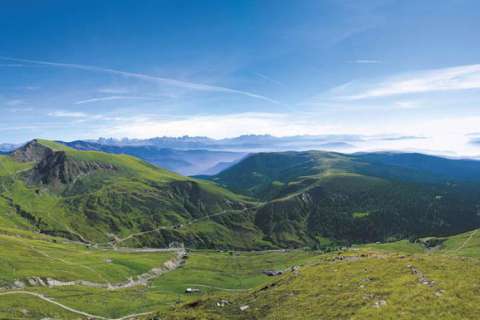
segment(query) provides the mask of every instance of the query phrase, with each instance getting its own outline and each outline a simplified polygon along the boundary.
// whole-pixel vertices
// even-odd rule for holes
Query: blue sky
[[[203,135],[218,138],[249,134],[271,134],[279,136],[302,134],[344,134],[417,136],[425,139],[394,139],[387,145],[372,145],[370,148],[413,149],[456,155],[480,155],[480,145],[474,143],[480,135],[480,45],[478,41],[480,26],[480,4],[473,0],[417,1],[278,0],[266,1],[87,1],[32,1],[5,0],[0,3],[0,142],[21,142],[37,137],[66,140],[105,137],[137,137]]]

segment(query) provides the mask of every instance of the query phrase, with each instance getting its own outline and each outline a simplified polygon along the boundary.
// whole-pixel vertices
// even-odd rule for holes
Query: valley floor
[[[327,253],[301,250],[253,252],[245,252],[171,249],[166,251],[97,249],[55,238],[18,230],[2,229],[0,233],[0,319],[240,319],[478,319],[480,307],[480,234],[476,230],[448,238],[429,238],[424,240],[435,245],[430,246],[406,241],[353,247],[346,250]],[[267,271],[283,271],[280,276],[268,276],[263,273]],[[193,288],[194,293],[187,293],[186,288]]]

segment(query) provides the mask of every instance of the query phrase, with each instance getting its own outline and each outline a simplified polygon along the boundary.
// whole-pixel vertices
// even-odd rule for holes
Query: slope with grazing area
[[[432,235],[440,236],[458,233],[480,226],[480,180],[476,180],[480,162],[467,160],[452,160],[414,154],[360,154],[348,155],[322,151],[299,152],[263,153],[250,156],[216,176],[210,178],[213,182],[184,177],[146,163],[134,157],[93,151],[79,151],[52,141],[36,140],[12,152],[10,156],[0,156],[0,208],[5,208],[0,218],[6,226],[21,228],[95,244],[110,245],[164,247],[179,241],[191,247],[214,248],[265,249],[309,246],[322,248],[360,242],[388,241]],[[432,170],[427,170],[431,161]]]
[[[262,153],[253,155],[210,179],[231,190],[263,201],[256,214],[255,223],[266,235],[266,239],[281,246],[328,245],[333,241],[346,243],[390,240],[434,234],[443,235],[458,233],[480,225],[478,210],[480,206],[480,162],[472,160],[453,160],[417,154],[356,154],[350,155],[328,152],[311,151],[303,152]]]
[[[122,245],[166,247],[173,242],[183,242],[189,246],[210,247],[215,245],[248,248],[265,245],[261,239],[261,233],[254,225],[252,212],[254,205],[243,197],[236,195],[209,182],[184,177],[156,167],[131,156],[110,154],[90,151],[78,151],[51,141],[35,140],[6,156],[0,156],[0,221],[6,226],[26,229],[86,242],[93,244],[115,242],[119,239],[130,238]],[[225,243],[225,237],[230,237],[230,243]]]
[[[195,301],[186,303],[180,308],[176,308],[174,313],[161,313],[163,319],[320,319],[406,319],[477,319],[479,310],[478,281],[480,274],[479,248],[477,231],[473,230],[464,234],[442,238],[442,246],[434,250],[424,244],[427,239],[421,239],[417,242],[402,241],[385,244],[371,244],[326,254],[319,254],[301,262],[298,266],[291,268],[265,285],[261,285],[245,292],[218,292],[211,296],[205,296]]]
[[[260,285],[268,283],[271,279],[262,272],[265,270],[285,270],[294,264],[306,262],[317,254],[313,252],[301,251],[237,252],[220,252],[204,250],[194,250],[185,255],[182,248],[167,250],[128,249],[124,248],[112,249],[99,249],[58,238],[25,231],[0,228],[0,253],[3,258],[0,264],[0,318],[42,319],[46,318],[63,319],[118,319],[134,315],[134,319],[152,319],[158,312],[171,314],[173,309],[180,305],[217,292],[241,293]],[[188,288],[200,289],[198,293],[188,294],[184,291]]]
[[[425,164],[392,158],[369,160],[368,156],[318,152],[262,154],[252,156],[213,178],[215,182],[187,178],[153,166],[130,156],[78,150],[50,141],[36,140],[0,159],[0,318],[11,319],[305,319],[458,319],[476,319],[478,314],[479,241],[478,222],[478,190],[475,176],[476,162],[468,162],[462,175],[447,174],[449,166],[436,165],[430,172]],[[219,183],[243,195],[228,191],[214,182]],[[378,240],[383,243],[361,243]],[[306,246],[310,249],[291,249]]]

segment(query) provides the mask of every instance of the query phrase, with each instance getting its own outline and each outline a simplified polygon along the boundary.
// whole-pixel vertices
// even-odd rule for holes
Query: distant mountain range
[[[102,138],[95,140],[80,140],[69,142],[57,141],[63,144],[78,150],[100,151],[117,154],[128,154],[142,159],[157,166],[188,176],[199,175],[214,175],[236,163],[250,153],[266,151],[278,151],[316,149],[329,150],[347,150],[353,147],[351,141],[359,141],[360,137],[353,135],[300,136],[284,137],[276,137],[269,135],[244,135],[238,137],[218,140],[206,137],[159,137],[148,139],[125,139]],[[0,154],[6,154],[21,146],[17,144],[0,144]]]
[[[324,135],[304,135],[277,137],[270,135],[243,135],[233,138],[215,139],[207,137],[198,136],[168,137],[157,137],[146,139],[135,139],[125,138],[121,139],[109,138],[102,138],[91,140],[79,140],[74,142],[83,142],[96,144],[104,146],[127,147],[150,146],[154,146],[158,148],[182,150],[199,150],[232,151],[248,153],[263,152],[296,151],[317,150],[321,150],[345,152],[352,152],[360,150],[368,149],[372,142],[384,142],[388,149],[396,149],[394,148],[388,148],[389,142],[409,140],[425,139],[425,137],[419,136],[383,135],[333,134],[328,134]],[[8,152],[22,145],[20,144],[5,143],[0,145],[0,152]]]
[[[189,150],[175,149],[154,145],[114,145],[102,144],[85,141],[75,141],[71,142],[61,142],[64,144],[75,149],[80,150],[101,151],[116,154],[128,154],[142,159],[152,164],[187,176],[196,175],[212,175],[218,173],[223,170],[236,163],[248,154],[244,152],[236,152],[195,149]]]
[[[100,151],[117,154],[126,154],[138,157],[152,164],[186,176],[203,175],[214,175],[230,167],[251,153],[318,150],[331,151],[350,153],[368,146],[370,142],[381,141],[385,142],[403,140],[422,139],[422,137],[410,136],[397,136],[393,135],[383,136],[339,135],[319,135],[315,136],[305,135],[282,137],[277,137],[269,135],[243,135],[235,138],[215,139],[204,137],[159,137],[148,139],[125,139],[102,138],[95,140],[80,140],[69,142],[57,141],[78,150]],[[0,144],[0,154],[5,154],[19,147],[17,144]]]
[[[235,138],[215,139],[204,137],[192,137],[188,136],[180,137],[159,137],[148,139],[130,139],[126,138],[122,139],[104,138],[87,141],[102,145],[115,146],[154,146],[162,148],[187,149],[226,150],[250,152],[269,151],[303,150],[310,149],[325,149],[332,150],[352,148],[355,141],[361,141],[362,137],[355,135],[332,135],[314,136],[304,135],[284,137],[277,137],[269,135],[243,135]]]
[[[20,146],[19,144],[3,143],[4,144],[0,144],[0,153],[7,153],[11,151],[12,151]]]
[[[99,145],[86,142],[74,142],[76,149],[54,141],[34,140],[6,156],[0,156],[0,206],[7,214],[0,216],[0,223],[16,228],[21,228],[82,241],[106,242],[135,233],[143,235],[130,244],[136,246],[163,247],[172,242],[180,241],[191,247],[257,249],[274,248],[315,247],[322,248],[340,244],[396,240],[434,235],[441,236],[463,232],[480,227],[480,160],[454,160],[420,154],[392,153],[368,153],[346,154],[322,151],[256,153],[247,156],[214,176],[203,177],[211,181],[181,176],[131,156],[90,150]],[[147,152],[148,147],[121,147],[104,146],[114,151]],[[157,155],[155,147],[152,154]]]

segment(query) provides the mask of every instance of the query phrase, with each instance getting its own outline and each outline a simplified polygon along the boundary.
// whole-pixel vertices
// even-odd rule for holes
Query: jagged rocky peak
[[[30,182],[39,184],[58,186],[62,184],[68,184],[74,182],[76,178],[99,170],[118,170],[115,166],[109,163],[105,163],[94,161],[85,161],[69,158],[64,151],[57,151],[46,155],[47,156],[37,163],[31,172],[30,178]]]
[[[59,187],[74,182],[78,177],[89,174],[95,171],[102,170],[118,170],[113,164],[96,161],[89,161],[78,159],[69,155],[66,151],[60,150],[54,150],[37,140],[33,140],[14,151],[11,155],[16,161],[23,162],[36,162],[32,169],[25,173],[28,182],[34,184],[39,184],[48,185],[54,187]]]
[[[53,150],[44,145],[40,143],[36,139],[29,142],[28,143],[12,152],[11,156],[17,161],[22,162],[38,162],[45,158],[49,155],[53,154]]]

